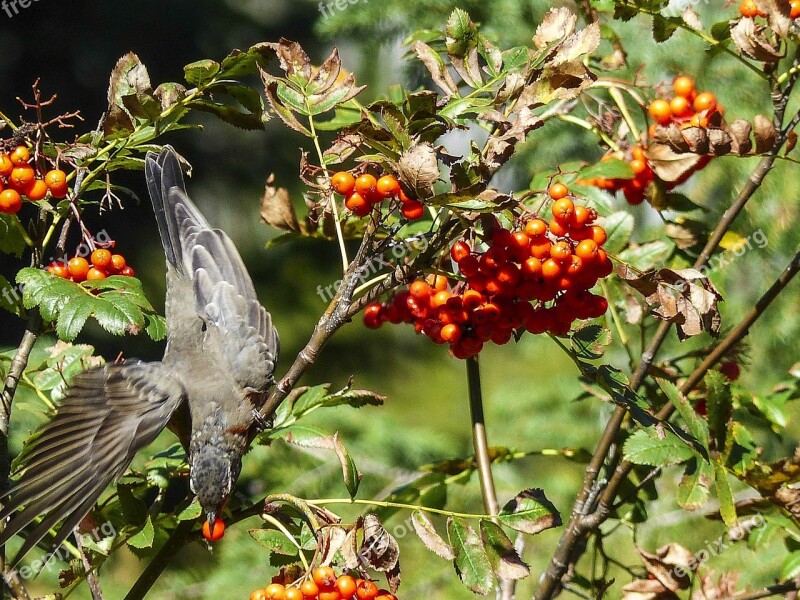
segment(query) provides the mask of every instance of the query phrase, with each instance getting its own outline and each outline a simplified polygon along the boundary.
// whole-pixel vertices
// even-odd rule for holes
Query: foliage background
[[[537,0],[455,1],[431,0],[362,0],[324,19],[313,0],[191,0],[116,2],[39,0],[12,18],[0,11],[0,109],[13,118],[21,112],[15,96],[27,96],[34,79],[41,76],[44,93],[59,92],[57,111],[79,109],[91,128],[105,109],[107,76],[119,56],[132,49],[148,67],[153,82],[180,79],[182,65],[204,57],[221,58],[232,49],[283,36],[300,42],[318,63],[335,44],[360,83],[370,84],[366,94],[379,94],[397,80],[410,87],[423,81],[421,72],[401,65],[403,37],[417,28],[440,27],[454,6],[466,8],[485,33],[505,47],[530,41],[536,24],[552,3]],[[326,411],[318,426],[341,433],[365,476],[360,497],[379,496],[413,477],[417,465],[472,453],[464,365],[403,326],[369,332],[355,322],[336,336],[304,383],[330,381],[339,386],[353,373],[359,386],[388,395],[384,409]],[[302,139],[273,121],[263,133],[243,133],[208,118],[203,132],[181,132],[169,139],[195,166],[189,190],[211,222],[227,230],[242,252],[263,301],[280,331],[285,366],[303,345],[324,305],[316,290],[337,280],[338,256],[334,245],[303,241],[264,252],[263,245],[273,233],[258,219],[258,202],[265,177],[271,172],[299,198],[297,167]],[[490,442],[524,451],[568,447],[592,449],[611,408],[595,400],[573,401],[582,392],[572,363],[547,340],[526,335],[520,343],[488,348],[481,354]],[[722,307],[724,322],[736,322],[763,291],[759,286],[778,273],[800,243],[800,232],[787,226],[798,219],[800,181],[790,176],[791,164],[782,162],[733,228],[745,238],[761,227],[769,243],[744,254],[711,278],[728,300]],[[649,20],[614,25],[629,52],[629,69],[618,74],[652,86],[684,71],[697,76],[699,88],[713,90],[732,118],[747,118],[770,107],[767,95],[753,76],[733,60],[704,53],[702,43],[682,31],[660,46],[645,34]],[[246,532],[246,523],[235,527],[211,553],[198,543],[182,553],[153,589],[153,598],[244,598],[276,571]],[[244,494],[283,490],[304,497],[346,496],[335,460],[280,445],[256,449],[248,456],[239,486]],[[135,268],[155,306],[163,307],[163,259],[142,176],[134,173],[121,180],[143,198],[105,216],[88,215],[91,229],[106,229]],[[742,384],[756,392],[768,392],[797,360],[799,290],[796,284],[782,295],[754,330]],[[565,123],[551,123],[535,133],[499,187],[511,190],[526,186],[532,175],[571,160],[595,161],[603,152],[591,137]],[[527,486],[543,487],[551,500],[567,514],[584,467],[568,460],[534,456],[496,469],[501,501]],[[675,539],[695,551],[724,532],[723,525],[680,510],[668,497],[652,505],[651,520],[637,531],[637,542],[650,550]],[[403,598],[419,599],[433,592],[455,600],[472,596],[458,583],[449,563],[433,559],[412,535],[403,540]],[[757,159],[719,158],[684,186],[691,199],[709,209],[706,219],[714,223],[728,205]],[[164,348],[144,337],[116,339],[90,327],[80,341],[93,344],[109,360],[119,354],[157,360]],[[109,598],[122,597],[144,564],[125,551],[104,568],[101,580]],[[534,574],[519,586],[519,597],[528,597],[561,532],[553,529],[538,536],[524,552]],[[12,426],[12,451],[17,451],[24,436],[40,421],[37,399],[22,393],[15,404]],[[774,580],[780,564],[776,550],[758,553],[759,565],[743,583],[762,586]],[[476,477],[451,492],[450,509],[482,511]],[[17,345],[23,324],[3,313],[0,317],[0,351]],[[742,543],[708,564],[730,569],[757,559]],[[654,212],[645,205],[634,209],[638,234],[647,239],[660,226]],[[765,457],[790,453],[800,439],[796,415],[790,422],[781,447],[764,447]],[[707,24],[734,12],[719,1],[696,4]],[[615,551],[623,560],[634,557],[630,531],[622,526]],[[30,591],[53,590],[55,577],[46,571]],[[3,264],[2,272],[9,280],[22,264]],[[627,366],[622,352],[611,356],[617,366]],[[673,337],[663,354],[680,352]],[[617,582],[624,583],[631,577],[620,570]],[[172,441],[167,433],[157,443],[165,446]],[[399,526],[407,514],[388,522]],[[677,482],[677,471],[663,483]],[[75,597],[90,597],[84,588]]]

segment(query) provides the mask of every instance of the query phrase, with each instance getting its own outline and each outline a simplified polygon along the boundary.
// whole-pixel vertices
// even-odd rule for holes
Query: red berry
[[[342,195],[346,196],[352,193],[355,188],[355,177],[350,173],[345,171],[341,171],[334,174],[331,178],[331,184],[335,191]]]
[[[225,528],[225,524],[222,519],[216,518],[214,522],[213,528],[207,519],[202,525],[202,536],[208,541],[215,542],[219,540],[224,536]]]

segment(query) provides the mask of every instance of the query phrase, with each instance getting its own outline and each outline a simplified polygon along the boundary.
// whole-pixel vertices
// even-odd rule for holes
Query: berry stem
[[[635,121],[632,117],[622,94],[616,87],[610,87],[608,92],[618,107],[634,139],[638,141],[641,134]]]
[[[344,498],[322,498],[324,499],[307,500],[306,503],[313,506],[322,506],[332,504],[351,504],[362,505],[385,508],[396,508],[406,510],[418,510],[424,512],[452,517],[468,519],[494,519],[497,515],[485,514],[477,514],[456,512],[419,505],[413,505],[402,503],[387,501],[368,500]]]
[[[485,424],[479,363],[478,355],[467,358],[466,363],[470,410],[472,425],[473,444],[485,511],[494,518],[498,514],[499,509],[493,477]]]
[[[295,538],[281,522],[271,515],[267,514],[261,514],[262,519],[270,523],[278,529],[298,550],[298,555],[305,571],[308,572],[310,568],[301,545],[297,542]]]
[[[620,342],[623,346],[627,354],[631,365],[635,365],[635,360],[633,352],[630,346],[630,341],[624,329],[621,319],[615,305],[610,298],[610,292],[606,283],[601,279],[599,282],[601,288],[604,295],[608,301],[608,305],[612,318],[613,322],[618,334]]]
[[[592,132],[603,140],[603,142],[615,152],[621,151],[618,144],[606,134],[594,125],[585,120],[570,114],[558,114],[557,116],[560,120],[577,125],[587,130]]]

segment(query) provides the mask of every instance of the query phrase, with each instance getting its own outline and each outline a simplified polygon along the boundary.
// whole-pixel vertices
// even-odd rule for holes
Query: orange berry
[[[112,263],[112,254],[109,250],[100,248],[102,249],[95,249],[91,254],[90,258],[92,265],[98,268],[103,269],[108,268]]]
[[[346,196],[352,193],[355,188],[355,177],[350,173],[345,171],[335,172],[331,179],[331,185],[336,192],[342,195]]]
[[[125,266],[124,268],[120,270],[120,275],[128,277],[133,277],[134,275],[134,270],[129,266]]]
[[[401,209],[401,212],[404,217],[410,220],[414,220],[418,219],[422,217],[424,213],[424,205],[420,202],[411,200],[403,205]]]
[[[800,0],[790,0],[790,19],[796,19],[800,17]]]
[[[645,160],[644,150],[641,145],[637,145],[632,147],[631,152],[633,159]]]
[[[531,244],[531,255],[536,258],[541,259],[547,258],[550,254],[551,242],[547,238],[541,237],[532,239]]]
[[[372,581],[361,581],[357,584],[356,597],[360,600],[375,600],[379,592],[377,585]]]
[[[6,177],[11,174],[14,166],[8,154],[2,153],[4,154],[0,154],[0,176]]]
[[[69,277],[69,272],[66,264],[60,261],[53,261],[46,269],[48,272],[58,277],[65,278],[65,279]]]
[[[548,193],[550,197],[554,200],[559,200],[566,197],[569,192],[567,186],[562,183],[558,182],[550,186]]]
[[[541,236],[546,233],[548,228],[547,223],[543,220],[537,217],[530,220],[526,223],[525,228],[525,233],[530,237]]]
[[[557,221],[561,223],[569,223],[574,212],[574,203],[568,198],[562,198],[553,203],[552,209],[552,213]]]
[[[598,225],[592,225],[591,228],[591,239],[595,242],[597,246],[602,246],[605,242],[607,238],[606,232],[604,228]]]
[[[352,576],[343,574],[337,578],[335,586],[336,588],[344,599],[350,599],[355,594],[357,587],[356,581]]]
[[[366,216],[371,210],[371,204],[363,195],[356,191],[354,191],[345,199],[345,205],[354,215],[361,217]]]
[[[762,15],[758,7],[754,0],[743,0],[739,7],[740,14],[745,17],[752,18]]]
[[[11,161],[14,165],[19,166],[26,165],[30,158],[30,153],[27,147],[19,145],[13,150],[9,156]]]
[[[462,241],[458,241],[453,244],[450,250],[450,255],[453,261],[458,263],[464,258],[470,254],[470,250],[469,246],[466,242]]]
[[[670,102],[670,110],[673,116],[677,118],[687,118],[693,114],[693,109],[688,99],[682,96],[675,96]]]
[[[568,231],[566,227],[569,227],[569,220],[563,221],[553,218],[548,225],[550,231],[554,236],[558,237],[562,237],[566,235]]]
[[[710,92],[704,92],[696,96],[693,105],[696,112],[708,111],[713,111],[717,106],[716,97]]]
[[[330,590],[324,590],[319,592],[318,599],[321,600],[341,600],[342,596],[340,592],[334,588]]]
[[[392,175],[384,175],[377,180],[376,187],[377,192],[384,198],[389,198],[397,195],[400,190],[400,185],[396,178]]]
[[[286,594],[285,585],[274,583],[267,586],[265,590],[265,596],[266,600],[286,600]]]
[[[551,247],[550,252],[551,258],[560,262],[568,261],[572,254],[572,250],[569,243],[565,241],[559,241]]]
[[[18,213],[22,205],[22,199],[19,193],[13,189],[6,189],[0,193],[0,213],[10,214],[14,214]]]
[[[648,170],[648,166],[646,161],[638,159],[632,159],[629,164],[631,168],[635,175],[642,174]]]
[[[251,593],[249,600],[266,600],[267,598],[265,590],[256,590]]]
[[[56,189],[60,189],[67,185],[66,177],[66,173],[62,170],[58,169],[54,169],[45,174],[45,181],[47,185],[51,190]]]
[[[20,192],[24,192],[34,181],[36,177],[34,169],[30,165],[15,166],[9,178],[9,185]]]
[[[561,276],[563,272],[561,264],[557,261],[552,258],[549,258],[542,263],[542,276],[546,279],[555,279]]]
[[[61,199],[66,198],[69,192],[69,188],[66,184],[60,187],[53,187],[49,188],[52,196],[57,199]]]
[[[375,599],[376,600],[397,600],[397,597],[395,595],[384,589],[380,589]]]
[[[107,274],[103,271],[92,266],[87,272],[86,279],[91,281],[94,280],[101,280],[106,278]]]
[[[40,179],[35,179],[25,190],[25,196],[32,201],[38,201],[43,199],[46,197],[48,190],[46,183]]]
[[[90,268],[87,260],[82,257],[74,257],[68,261],[68,267],[69,273],[72,279],[77,282],[84,281],[87,277]]]
[[[413,281],[409,287],[409,292],[411,296],[419,300],[427,300],[431,296],[432,292],[430,285],[426,281],[419,279]]]
[[[459,325],[454,323],[450,323],[442,327],[440,334],[441,338],[446,342],[453,344],[457,343],[461,340],[463,333],[462,329]]]
[[[673,82],[673,90],[677,96],[681,96],[688,99],[692,97],[695,89],[693,78],[686,76],[677,76]]]
[[[301,584],[300,589],[302,593],[305,598],[310,599],[316,598],[319,592],[319,587],[313,579],[307,579]]]
[[[373,175],[366,173],[358,177],[355,182],[355,190],[364,197],[370,199],[377,195],[377,180]]]
[[[663,99],[655,99],[649,106],[648,112],[653,119],[658,123],[664,125],[668,124],[671,119],[672,113],[670,107],[670,103]]]
[[[126,267],[126,261],[124,257],[120,254],[112,254],[111,259],[111,269],[115,272],[119,272]]]
[[[212,529],[211,525],[207,519],[203,524],[202,528],[202,535],[207,541],[214,542],[219,541],[224,535],[226,525],[223,520],[219,518],[216,518]]]
[[[333,569],[329,566],[319,566],[313,570],[312,575],[313,580],[321,590],[329,590],[333,588],[337,578]]]
[[[579,257],[586,262],[593,262],[597,260],[598,252],[598,246],[593,239],[584,239],[575,247],[575,255]]]
[[[296,587],[286,588],[285,600],[304,600],[304,595],[300,589]]]

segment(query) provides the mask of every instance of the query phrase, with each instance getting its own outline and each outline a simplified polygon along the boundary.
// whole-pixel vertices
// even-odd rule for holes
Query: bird
[[[191,487],[212,529],[235,485],[252,428],[261,426],[259,411],[271,387],[279,353],[279,337],[270,315],[259,301],[250,276],[231,239],[222,230],[212,228],[188,196],[178,155],[172,147],[166,146],[157,154],[149,151],[145,159],[145,175],[166,260],[166,302],[167,344],[161,362],[130,360],[88,369],[75,376],[53,418],[30,438],[0,513],[0,520],[10,518],[0,537],[0,546],[40,518],[24,535],[25,540],[14,561],[15,565],[61,521],[52,546],[58,548],[92,508],[105,489],[124,473],[139,450],[152,442],[169,423],[174,431],[186,429],[178,422],[189,413],[188,458]]]

